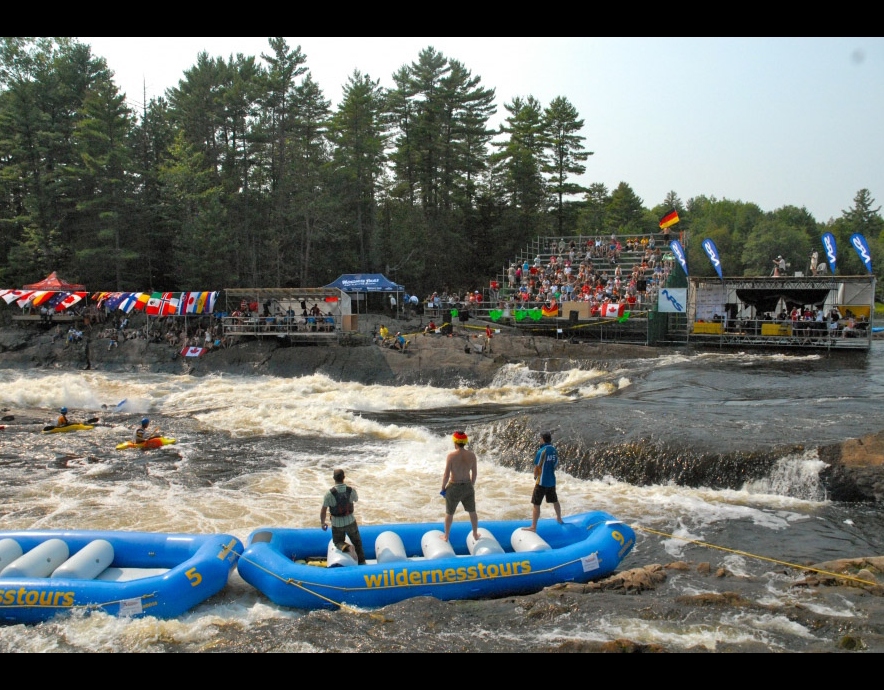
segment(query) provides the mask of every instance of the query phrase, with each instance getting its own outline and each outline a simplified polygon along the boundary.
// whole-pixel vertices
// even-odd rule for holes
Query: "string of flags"
[[[200,291],[202,292],[100,292],[91,294],[91,299],[97,307],[123,311],[127,315],[133,311],[141,311],[150,316],[198,315],[213,313],[219,292]],[[80,291],[10,289],[0,291],[0,297],[8,305],[14,302],[23,309],[29,306],[33,308],[46,308],[56,312],[63,312],[87,297],[88,292]]]

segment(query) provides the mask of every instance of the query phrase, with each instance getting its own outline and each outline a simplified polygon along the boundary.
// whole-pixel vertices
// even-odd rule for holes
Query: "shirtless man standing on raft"
[[[464,431],[455,431],[452,437],[455,449],[447,455],[443,477],[441,495],[445,498],[446,506],[443,541],[448,541],[454,513],[459,503],[462,503],[470,518],[474,540],[479,540],[477,515],[475,509],[475,495],[474,486],[477,475],[477,459],[474,452],[465,448],[468,438]]]

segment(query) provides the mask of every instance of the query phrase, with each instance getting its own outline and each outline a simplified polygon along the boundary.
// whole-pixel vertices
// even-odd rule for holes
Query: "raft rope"
[[[246,557],[242,554],[235,554],[238,558],[247,562],[262,571],[286,584],[294,586],[302,590],[306,593],[312,595],[337,607],[348,612],[359,614],[364,613],[348,605],[331,599],[319,593],[305,587],[302,583],[291,578],[285,578],[277,573]]]
[[[351,613],[365,613],[342,602],[336,601],[308,588],[304,582],[284,577],[241,554],[234,554],[239,558],[249,563],[258,569],[286,584],[296,587],[309,594]],[[537,570],[533,570],[529,573],[512,573],[496,576],[500,578],[513,578],[554,572],[559,569],[581,562],[583,558],[576,558],[548,568]],[[413,587],[424,586],[424,582],[419,585],[408,584],[404,585],[393,585],[386,587],[344,587],[308,582],[309,586],[321,586],[327,589],[346,591],[358,591],[371,589],[375,590],[383,588]],[[462,582],[437,582],[433,585],[450,585],[463,584]],[[586,527],[588,532],[601,523],[594,523]],[[368,614],[375,618],[378,614]]]
[[[827,571],[809,566],[800,565],[776,559],[716,545],[706,542],[683,537],[645,527],[633,525],[633,529],[655,535],[679,540],[708,548],[715,549],[751,558],[770,562],[800,570],[815,572],[821,574],[831,576],[841,580],[847,580],[871,586],[878,586],[878,582],[871,582],[847,575]]]
[[[799,570],[815,572],[821,574],[831,576],[839,580],[846,580],[872,586],[878,586],[878,582],[871,582],[847,575],[827,571],[809,566],[805,566],[721,546],[702,541],[687,538],[638,525],[632,525],[634,530],[667,538],[676,539],[704,547],[723,551],[746,557],[770,562]],[[258,569],[288,585],[294,586],[311,595],[341,609],[351,613],[361,614],[366,613],[341,602],[337,601],[311,589],[302,581],[284,577],[241,554],[234,554],[239,558],[248,562]],[[529,574],[548,573],[569,566],[582,560],[578,558],[541,570],[533,571]],[[345,590],[350,591],[367,588],[340,587],[309,582],[308,586],[321,586],[328,589]],[[504,578],[528,576],[525,572],[498,576]],[[460,584],[456,582],[441,582],[433,583],[438,585],[451,584]],[[373,617],[379,617],[378,613],[368,613]],[[593,529],[596,525],[587,526],[588,531]]]

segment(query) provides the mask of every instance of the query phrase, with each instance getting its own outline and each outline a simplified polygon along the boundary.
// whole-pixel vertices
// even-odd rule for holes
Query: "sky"
[[[430,47],[465,66],[484,88],[495,89],[497,113],[490,124],[499,126],[508,114],[503,106],[516,97],[534,96],[545,108],[555,97],[566,97],[583,121],[583,145],[594,154],[586,161],[586,173],[572,180],[585,186],[602,182],[610,192],[625,181],[649,209],[663,203],[667,194],[674,191],[683,203],[697,196],[754,203],[767,212],[789,205],[807,209],[819,223],[842,216],[860,189],[868,189],[877,207],[884,205],[884,37],[742,38],[434,37],[286,37],[289,47],[300,47],[313,78],[335,107],[354,69],[393,89],[392,75],[402,67],[417,62],[421,50]],[[130,105],[140,111],[144,102],[175,88],[203,50],[212,58],[270,53],[267,37],[77,37],[107,62]]]

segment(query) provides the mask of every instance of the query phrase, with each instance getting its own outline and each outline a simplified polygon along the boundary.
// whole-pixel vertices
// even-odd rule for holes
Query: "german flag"
[[[659,225],[660,229],[664,229],[669,227],[679,222],[680,219],[676,210],[673,209],[669,212],[660,218]]]
[[[557,317],[559,314],[559,308],[557,305],[551,306],[543,305],[541,311],[543,317]]]

